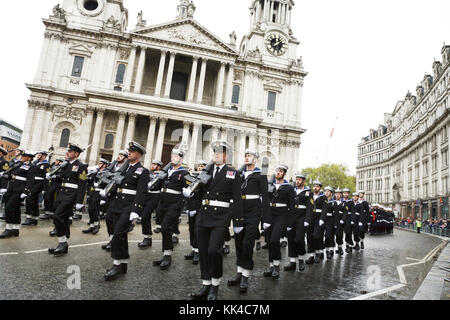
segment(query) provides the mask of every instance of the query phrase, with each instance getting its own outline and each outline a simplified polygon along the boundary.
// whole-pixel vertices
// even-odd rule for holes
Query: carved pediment
[[[275,91],[281,93],[284,87],[277,82],[273,80],[270,81],[266,82],[264,85],[264,89],[266,90]]]
[[[135,30],[133,33],[144,36],[175,42],[221,51],[228,53],[236,53],[236,51],[224,42],[195,21],[191,19],[185,19],[150,27],[143,29]]]
[[[85,56],[89,57],[94,53],[88,47],[82,44],[75,44],[69,48],[69,54]]]

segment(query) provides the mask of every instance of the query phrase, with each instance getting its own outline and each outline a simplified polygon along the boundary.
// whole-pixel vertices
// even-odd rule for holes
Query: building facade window
[[[235,85],[233,86],[232,97],[232,104],[239,104],[240,94],[240,87],[239,85]]]
[[[66,128],[62,130],[61,135],[59,147],[64,148],[66,148],[68,145],[70,137],[70,130]]]
[[[267,109],[270,111],[275,111],[276,101],[276,92],[269,91],[268,94],[268,102]]]
[[[84,57],[79,56],[75,56],[74,61],[72,72],[72,77],[81,77],[83,68],[84,61]]]
[[[117,70],[116,78],[115,83],[119,84],[123,84],[126,67],[125,64],[119,64]]]
[[[107,134],[105,138],[105,142],[104,147],[106,149],[111,149],[113,147],[114,139],[114,135],[112,134]]]

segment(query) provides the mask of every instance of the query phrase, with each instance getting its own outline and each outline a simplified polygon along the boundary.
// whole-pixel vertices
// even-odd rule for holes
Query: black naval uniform
[[[152,245],[151,241],[151,237],[153,234],[151,228],[151,216],[153,212],[157,209],[160,199],[161,187],[162,182],[158,182],[157,184],[153,186],[151,190],[147,190],[145,197],[145,203],[144,208],[141,215],[142,227],[142,233],[145,238],[143,242],[138,244],[139,247],[144,248],[148,247]],[[149,171],[149,181],[152,181],[159,173],[159,171],[154,171],[156,172]]]
[[[232,219],[234,228],[238,228],[243,227],[241,188],[241,178],[238,172],[234,168],[224,165],[222,167],[215,165],[212,170],[212,179],[208,184],[200,187],[195,191],[200,193],[202,197],[202,206],[197,217],[197,237],[199,248],[200,260],[201,278],[203,281],[203,287],[200,292],[190,295],[194,298],[205,298],[207,294],[209,299],[216,299],[219,285],[223,274],[223,253],[224,237]],[[230,210],[230,202],[233,201],[232,210]]]
[[[41,192],[45,190],[46,180],[46,175],[49,171],[50,165],[47,160],[32,165],[30,169],[30,178],[27,184],[27,188],[29,191],[28,197],[26,199],[26,214],[28,219],[31,219],[31,221],[26,221],[26,224],[37,224],[37,220],[39,216],[39,197]]]
[[[323,237],[324,229],[324,225],[320,226],[319,222],[322,218],[322,215],[327,208],[327,199],[323,192],[317,196],[313,195],[314,201],[315,202],[314,207],[314,212],[313,216],[312,225],[314,228],[313,234],[314,242],[314,249],[316,254],[314,262],[319,263],[324,256],[323,251],[325,247]]]
[[[235,235],[236,257],[236,264],[238,268],[238,273],[236,277],[228,282],[229,285],[241,285],[241,291],[245,291],[247,288],[249,276],[254,267],[253,252],[255,241],[260,237],[259,226],[263,217],[270,218],[270,212],[268,188],[268,181],[266,175],[261,175],[261,171],[258,167],[251,171],[244,171],[241,176],[242,182],[241,189],[241,193],[243,212],[243,230]],[[242,281],[243,277],[247,278]]]
[[[89,199],[88,200],[88,211],[90,220],[89,221],[90,228],[83,233],[90,233],[97,234],[99,230],[100,226],[99,221],[100,223],[100,213],[101,207],[100,203],[102,199],[100,195],[100,191],[106,188],[106,183],[99,181],[98,183],[98,175],[100,175],[102,171],[95,171],[97,172],[90,175],[87,182]]]
[[[347,202],[343,200],[336,200],[335,219],[336,234],[335,235],[336,242],[338,246],[338,250],[335,252],[342,255],[343,253],[342,248],[344,239],[345,219],[347,215],[349,207],[348,209]]]
[[[4,172],[9,169],[9,165],[5,158],[3,157],[1,158],[0,159],[0,173]],[[0,189],[6,189],[8,184],[8,180],[3,178],[0,178]]]
[[[19,226],[21,222],[21,210],[20,206],[21,200],[21,195],[28,192],[26,190],[27,182],[30,176],[30,171],[32,164],[30,160],[26,162],[22,163],[22,165],[13,171],[9,176],[9,182],[7,191],[6,196],[5,211],[6,225],[6,230],[4,234],[0,238],[7,238],[11,236],[19,236]]]
[[[363,214],[363,209],[362,204],[358,201],[354,202],[352,199],[349,204],[349,208],[351,211],[353,215],[353,222],[352,227],[353,239],[355,243],[354,248],[355,250],[359,250],[360,248],[359,244],[360,240],[360,227],[359,225],[360,221],[362,212]]]
[[[111,243],[112,248],[111,255],[113,259],[118,261],[122,260],[126,260],[130,258],[128,248],[128,231],[131,225],[130,214],[133,213],[141,214],[145,203],[145,198],[147,191],[147,186],[149,182],[149,172],[139,162],[133,165],[128,165],[127,169],[121,173],[125,177],[122,182],[117,188],[117,192],[110,204],[110,210],[112,217],[114,229],[113,237]]]
[[[326,204],[321,216],[321,220],[324,221],[324,226],[323,224],[325,239],[324,246],[325,246],[328,260],[330,259],[334,253],[335,241],[335,230],[336,220],[335,213],[337,206],[336,200],[326,200]]]
[[[59,176],[61,183],[61,188],[55,202],[55,211],[53,219],[58,237],[70,237],[70,228],[69,219],[73,214],[73,208],[75,204],[83,204],[86,189],[87,171],[87,165],[76,159],[65,167]]]
[[[197,230],[196,223],[198,215],[202,206],[202,198],[200,193],[195,193],[191,198],[187,199],[186,204],[186,209],[188,213],[189,234],[190,240],[190,244],[192,248],[191,253],[185,256],[185,260],[192,260],[192,264],[198,264],[199,260],[199,252],[198,245]],[[194,172],[190,175],[197,178],[200,173],[199,172]]]
[[[157,211],[158,210],[162,217],[162,251],[164,255],[162,260],[157,260],[153,262],[153,266],[160,266],[161,270],[166,270],[171,263],[171,252],[173,251],[174,245],[172,241],[172,236],[177,230],[180,217],[184,202],[184,197],[182,193],[183,188],[188,187],[187,182],[184,177],[185,175],[189,174],[188,170],[182,166],[175,170],[171,167],[168,171],[167,178],[162,182],[160,198]]]
[[[359,232],[359,237],[361,241],[361,249],[364,249],[364,244],[363,240],[365,239],[365,234],[368,230],[368,226],[371,222],[369,218],[370,214],[370,208],[368,202],[365,200],[360,201],[360,202],[362,206],[362,210],[360,218],[360,221],[363,225],[360,227]]]
[[[270,270],[265,272],[264,276],[278,278],[279,276],[279,265],[281,261],[281,247],[280,240],[288,226],[289,216],[294,213],[295,205],[295,192],[293,186],[285,180],[282,184],[273,183],[274,187],[275,187],[273,191],[269,196],[271,200],[270,205],[270,218],[262,222],[270,225],[271,226],[265,229],[265,234],[269,242],[269,256]]]
[[[295,209],[289,220],[288,225],[291,229],[288,233],[288,253],[290,260],[290,265],[284,268],[285,271],[295,271],[296,265],[296,260],[299,259],[299,267],[301,271],[303,271],[306,252],[305,239],[306,230],[305,221],[311,224],[314,206],[313,193],[308,187],[304,187],[303,189],[295,188]],[[313,252],[312,247],[310,252]]]
[[[346,253],[350,253],[352,248],[354,245],[352,233],[353,233],[353,229],[355,216],[352,209],[353,203],[352,199],[349,199],[345,200],[344,198],[343,202],[345,202],[345,210],[343,218],[344,224],[345,241],[346,245]]]
[[[54,215],[55,210],[55,206],[54,206],[57,195],[60,190],[61,186],[61,182],[57,179],[51,179],[50,181],[46,180],[44,189],[46,189],[46,191],[44,195],[44,207],[45,213],[53,213]],[[54,169],[56,166],[55,164],[51,166],[50,171]]]

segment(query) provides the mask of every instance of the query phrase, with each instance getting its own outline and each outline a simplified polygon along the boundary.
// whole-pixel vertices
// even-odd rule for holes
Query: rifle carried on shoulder
[[[209,183],[212,178],[212,177],[211,173],[214,166],[214,162],[212,160],[211,162],[206,165],[208,166],[205,166],[197,177],[193,177],[189,175],[186,175],[185,178],[187,181],[191,183],[188,188],[189,189],[191,190],[191,194],[194,193],[197,188],[201,185],[205,185]]]
[[[158,182],[166,179],[168,175],[168,171],[172,166],[173,165],[169,162],[157,175],[153,178],[148,187],[148,190],[152,190],[152,189],[156,184]]]
[[[129,165],[129,160],[127,160],[117,171],[113,173],[109,183],[108,184],[105,189],[106,198],[107,197],[111,196],[111,195],[116,192],[112,192],[114,187],[116,187],[120,185],[123,181],[125,177],[123,174],[128,167]]]

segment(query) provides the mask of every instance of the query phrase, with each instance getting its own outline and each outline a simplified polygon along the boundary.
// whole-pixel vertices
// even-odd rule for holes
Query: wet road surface
[[[180,300],[189,299],[189,294],[201,286],[199,266],[184,260],[183,256],[190,252],[188,228],[185,215],[180,225],[181,237],[172,257],[172,265],[168,271],[162,271],[152,266],[152,261],[161,257],[161,234],[153,235],[153,246],[146,250],[139,249],[136,243],[142,241],[141,226],[137,225],[133,232],[129,233],[129,245],[131,258],[127,274],[118,280],[106,283],[103,278],[104,271],[113,264],[110,255],[99,247],[108,240],[105,222],[101,222],[102,228],[98,235],[85,235],[80,231],[85,229],[88,218],[84,215],[83,220],[74,222],[71,231],[69,254],[62,257],[53,257],[46,252],[47,248],[56,246],[57,239],[49,237],[48,232],[54,228],[50,221],[39,221],[38,227],[21,227],[19,238],[0,240],[0,300],[27,299],[85,299],[108,300],[112,299],[149,300],[171,299]],[[413,263],[421,259],[442,241],[436,237],[405,231],[395,230],[393,235],[366,236],[365,249],[342,257],[336,256],[317,265],[307,265],[304,272],[282,272],[279,280],[263,278],[263,272],[268,265],[268,250],[255,251],[255,268],[250,279],[250,288],[246,294],[240,294],[237,287],[226,287],[226,280],[234,276],[236,272],[234,246],[233,239],[231,243],[231,254],[224,258],[224,275],[219,292],[219,299],[248,300],[273,300],[296,299],[314,300],[333,299],[348,299],[396,285],[400,283],[397,265]],[[407,284],[404,288],[376,296],[370,299],[411,299],[432,265],[433,260],[429,263],[404,268]],[[80,270],[81,289],[68,289],[67,282],[72,273],[67,273],[69,266],[78,266]],[[282,249],[283,263],[288,263],[287,249]],[[5,229],[5,222],[0,219],[0,233]]]

